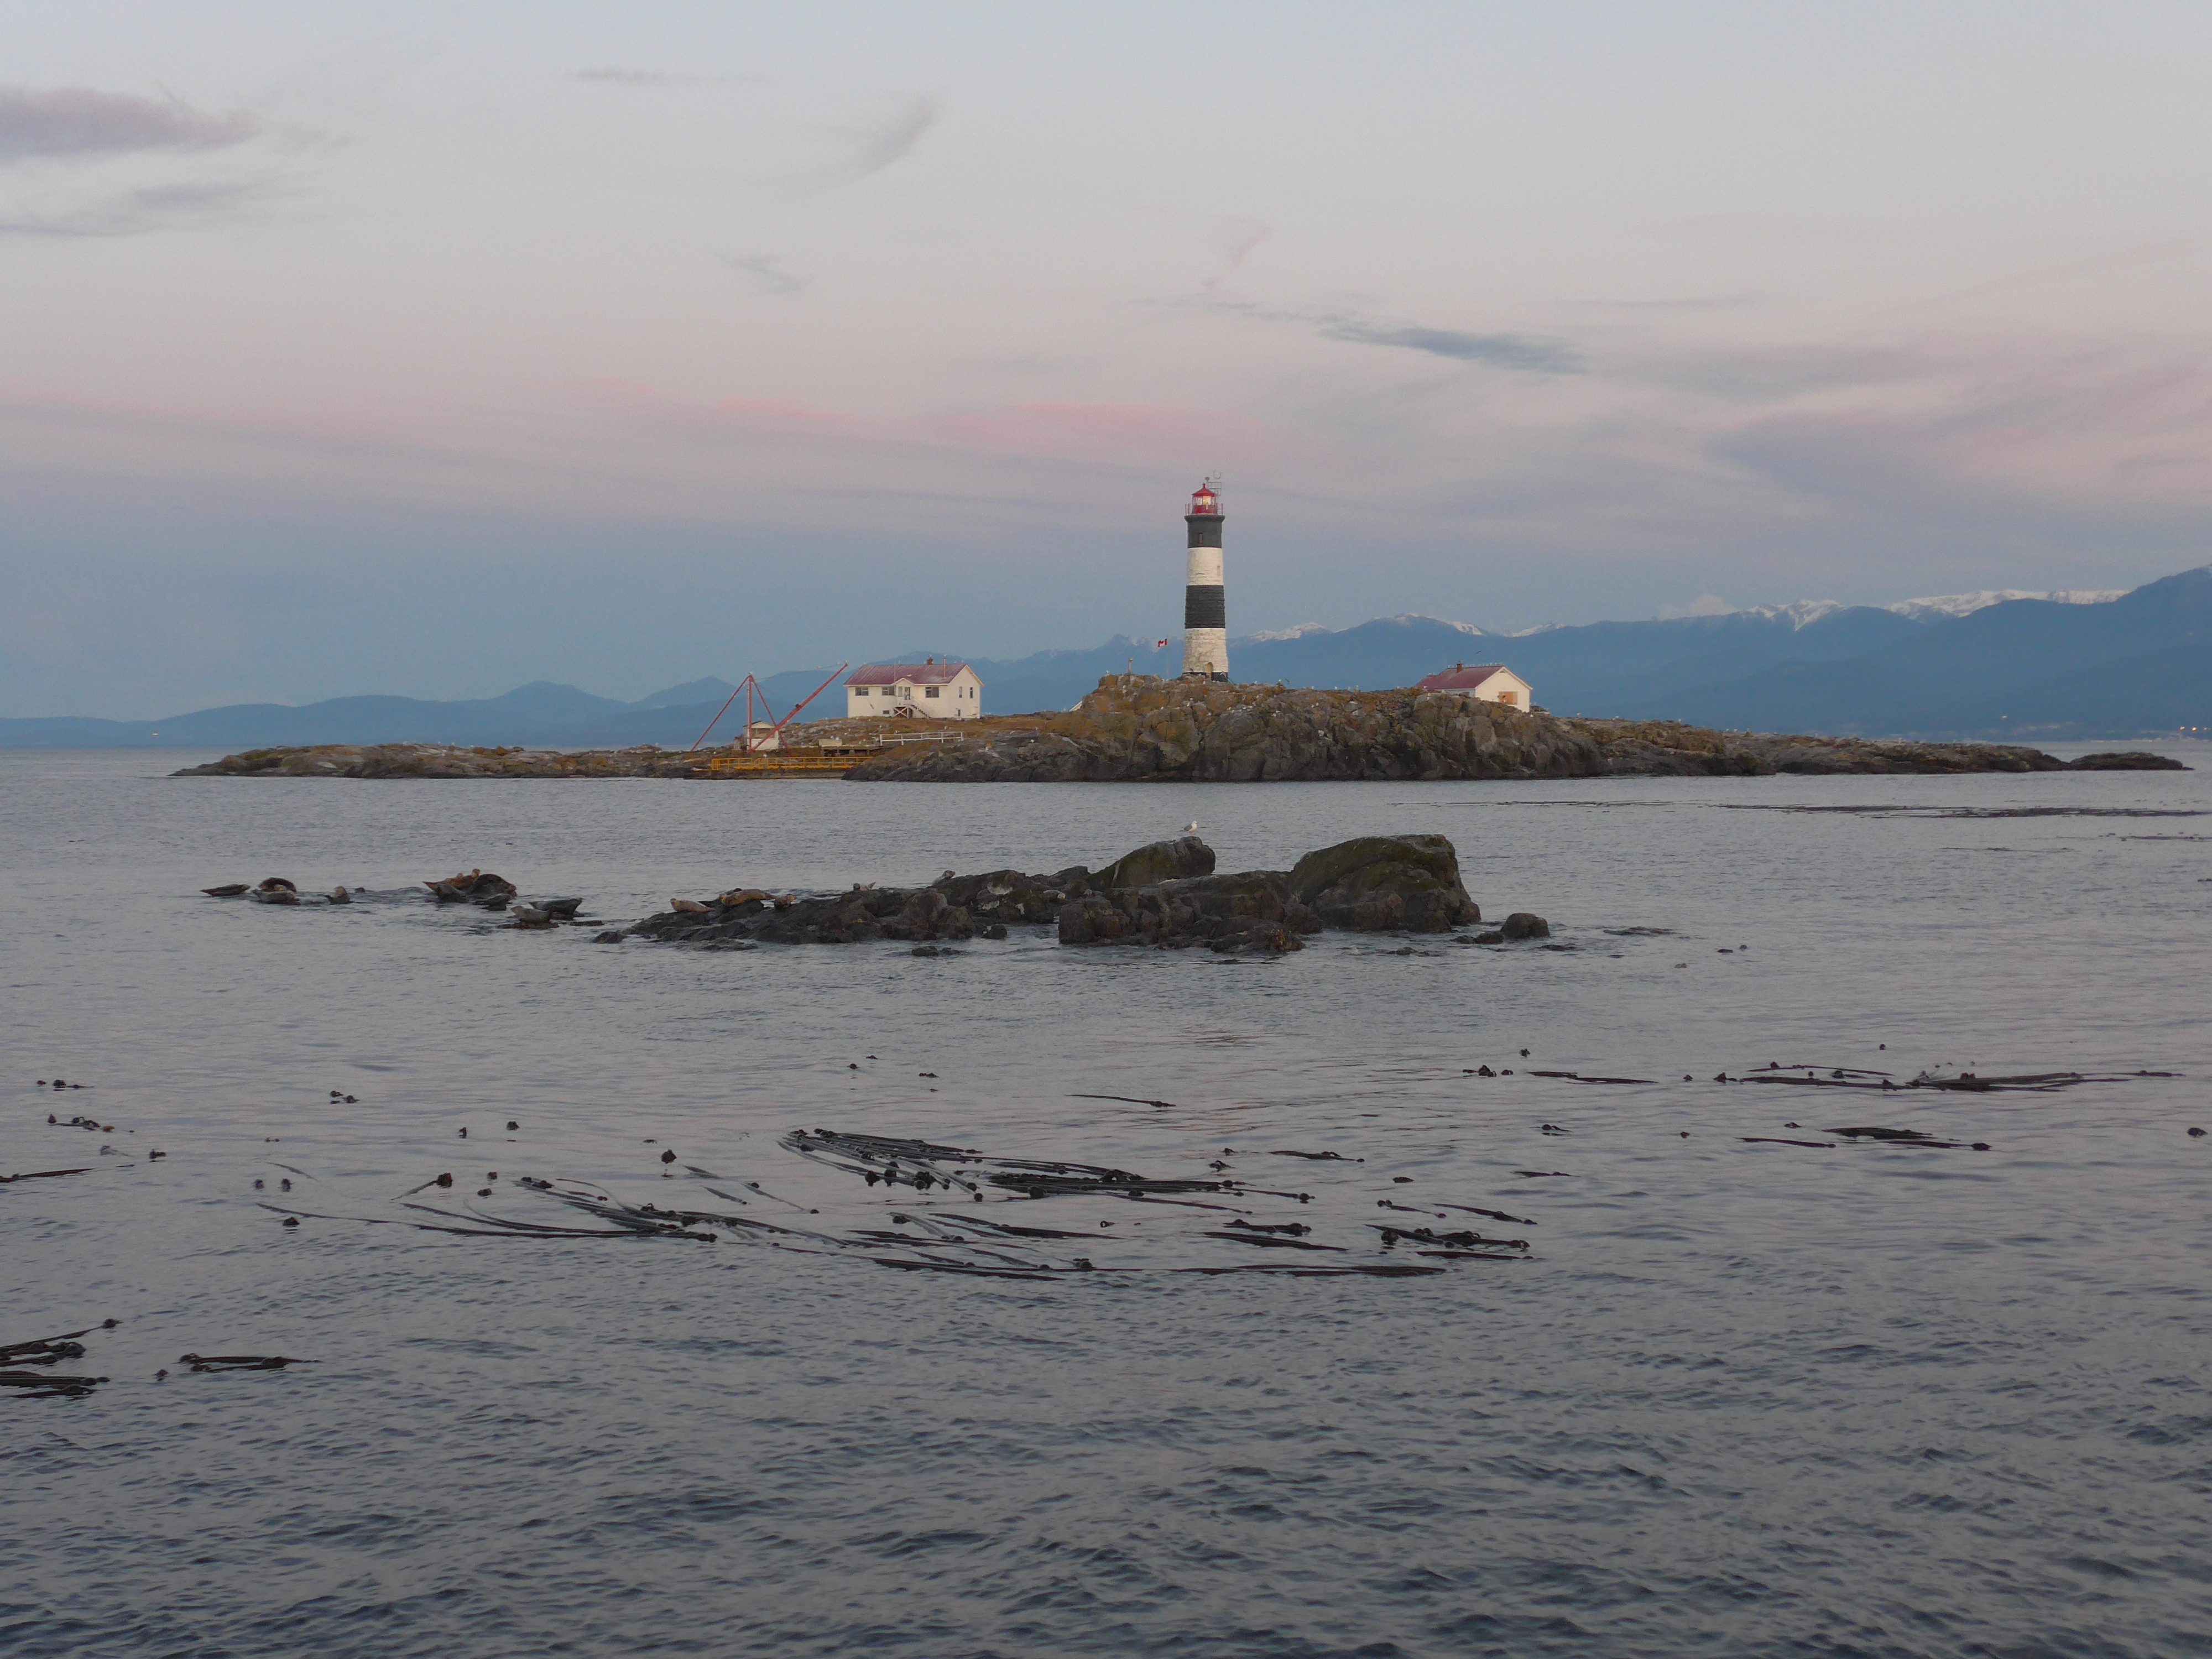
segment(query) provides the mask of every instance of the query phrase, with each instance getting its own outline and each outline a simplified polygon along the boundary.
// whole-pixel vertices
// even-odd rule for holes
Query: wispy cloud
[[[1544,337],[1510,333],[1474,333],[1417,325],[1389,325],[1351,316],[1323,314],[1313,319],[1317,332],[1326,338],[1352,343],[1399,348],[1458,361],[1548,374],[1577,374],[1585,368],[1581,354],[1565,342]]]
[[[812,284],[813,276],[787,270],[780,256],[769,255],[749,258],[725,257],[724,264],[756,293],[769,295],[784,295],[799,293]]]
[[[941,110],[935,99],[919,95],[876,119],[821,127],[831,142],[831,153],[826,159],[786,177],[787,186],[804,192],[848,186],[891,167],[912,152],[940,118]]]
[[[1349,343],[1411,350],[1459,362],[1551,374],[1577,374],[1587,368],[1582,354],[1571,343],[1550,337],[1519,333],[1463,331],[1416,325],[1387,323],[1340,310],[1269,308],[1252,302],[1208,298],[1197,302],[1201,307],[1266,321],[1303,325],[1323,338]]]
[[[240,143],[260,134],[260,124],[244,112],[210,113],[173,98],[150,98],[79,87],[42,88],[0,88],[0,162],[56,158],[89,158],[143,151],[201,151]]]
[[[1214,225],[1214,240],[1225,258],[1222,269],[1203,284],[1209,292],[1235,274],[1252,252],[1273,234],[1274,227],[1264,222],[1243,216],[1224,216]]]
[[[569,72],[567,79],[604,86],[648,90],[679,88],[717,85],[764,83],[769,78],[760,75],[705,75],[626,67],[602,66]]]
[[[705,78],[699,76],[640,69],[613,67],[599,67],[570,72],[568,79],[605,85],[635,88],[669,88],[702,84]]]
[[[264,210],[289,193],[289,188],[274,176],[222,181],[179,182],[114,192],[78,205],[52,211],[0,213],[0,236],[68,239],[90,239],[125,237],[238,218]]]

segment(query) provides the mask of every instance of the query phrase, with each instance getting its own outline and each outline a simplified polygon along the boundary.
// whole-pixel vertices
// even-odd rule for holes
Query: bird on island
[[[1199,830],[1199,822],[1194,819],[1184,825],[1183,835],[1195,835]]]

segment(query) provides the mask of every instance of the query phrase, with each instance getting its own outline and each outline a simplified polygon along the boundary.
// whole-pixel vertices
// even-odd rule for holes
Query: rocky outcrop
[[[1142,944],[1176,948],[1201,945],[1226,953],[1274,953],[1301,949],[1300,937],[1322,930],[1442,932],[1480,917],[1462,884],[1451,842],[1436,836],[1365,837],[1310,854],[1291,870],[1216,874],[1214,852],[1193,835],[1140,848],[1096,873],[1079,866],[1048,875],[1006,871],[946,878],[923,889],[858,887],[842,894],[769,899],[757,889],[734,889],[713,901],[646,918],[626,931],[630,937],[709,945],[744,942],[841,943],[879,939],[926,942],[1006,936],[1009,925],[1055,924],[1062,945]]]
[[[1139,888],[1174,880],[1212,875],[1216,862],[1215,853],[1193,833],[1176,839],[1152,843],[1135,850],[1098,872],[1095,884],[1105,889]]]
[[[2144,751],[2095,752],[2080,757],[2067,764],[2068,769],[2094,771],[2114,770],[2191,770],[2178,759]]]
[[[998,728],[987,720],[960,741],[869,759],[847,775],[854,779],[954,781],[1427,780],[1657,775],[1760,775],[1778,773],[1926,773],[2063,770],[2067,763],[2024,746],[1724,732],[1674,723],[1561,718],[1443,694],[1331,691],[1111,676],[1072,712]]]
[[[1053,923],[1069,898],[1090,892],[1097,878],[1080,865],[1050,875],[1002,870],[969,876],[948,876],[926,888],[905,889],[857,884],[844,894],[769,896],[757,888],[736,887],[692,908],[675,909],[643,919],[623,931],[627,937],[708,945],[737,941],[834,944],[887,939],[927,942],[1005,936],[1010,925]]]
[[[326,745],[247,750],[204,765],[179,769],[177,776],[337,777],[368,779],[404,778],[689,777],[694,771],[688,757],[648,746],[619,750],[574,751],[421,744],[392,744],[375,745]]]
[[[1453,844],[1439,835],[1361,838],[1308,854],[1289,872],[1289,899],[1309,908],[1322,926],[1368,932],[1396,930],[1436,933],[1480,920],[1480,911],[1462,886]]]

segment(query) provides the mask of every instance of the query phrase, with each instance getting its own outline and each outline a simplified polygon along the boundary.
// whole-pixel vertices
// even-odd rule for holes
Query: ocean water
[[[0,1344],[90,1327],[81,1398],[0,1398],[0,1653],[43,1656],[1030,1655],[2170,1656],[2212,1653],[2212,1146],[2204,987],[2212,981],[2212,772],[1980,777],[1150,787],[168,779],[198,756],[0,753],[0,1174],[82,1166],[85,1174],[0,1184]],[[1064,951],[1039,932],[922,959],[898,944],[711,952],[520,931],[404,895],[422,880],[479,866],[614,921],[740,882],[784,890],[1103,861],[1194,819],[1230,870],[1381,830],[1448,834],[1485,913],[1541,912],[1563,950],[1328,935],[1282,960],[1224,964],[1195,951]],[[799,1127],[926,1138],[986,1153],[1243,1183],[1193,1203],[878,1188],[781,1145]],[[703,1239],[501,1235],[495,1221],[599,1226],[520,1176],[737,1218]],[[1864,1092],[1712,1080],[1771,1066],[2099,1078],[2057,1091]],[[971,1218],[1034,1225],[1000,1277],[933,1271],[915,1230]],[[197,890],[270,874],[373,890],[351,908],[252,907]],[[1524,1260],[1425,1258],[1383,1224],[1525,1239]],[[184,1353],[294,1356],[288,1370],[193,1373]],[[1229,1221],[1310,1227],[1295,1252],[1227,1237]],[[1442,1267],[1420,1277],[1247,1270],[1389,1263]],[[1853,1143],[1832,1129],[1916,1129],[1952,1147]]]

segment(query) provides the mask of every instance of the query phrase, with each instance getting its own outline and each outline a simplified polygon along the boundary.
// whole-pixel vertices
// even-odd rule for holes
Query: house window
[[[925,696],[933,699],[939,698],[940,695],[940,688],[934,686],[931,686],[925,689]]]
[[[866,696],[871,695],[871,688],[866,686],[854,687],[856,696]]]

